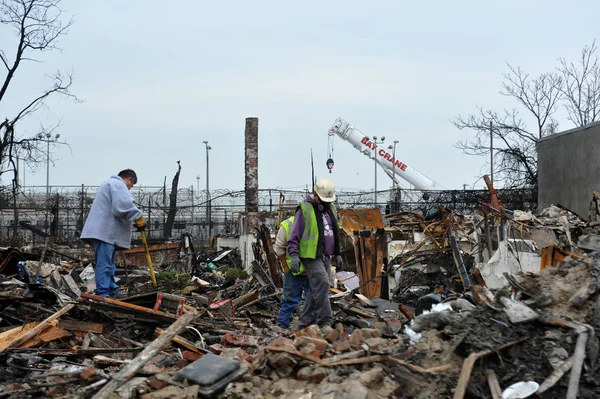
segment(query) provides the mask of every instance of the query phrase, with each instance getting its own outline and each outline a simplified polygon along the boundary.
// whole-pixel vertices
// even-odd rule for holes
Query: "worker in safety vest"
[[[283,280],[283,297],[279,314],[277,325],[282,328],[289,328],[292,320],[294,310],[301,301],[303,291],[306,298],[310,295],[309,284],[303,265],[301,263],[298,271],[292,272],[289,267],[291,261],[291,257],[287,255],[287,244],[289,239],[294,217],[293,216],[281,222],[276,238],[274,249],[280,261],[284,275]]]
[[[301,263],[304,265],[309,282],[311,294],[307,298],[298,326],[302,328],[315,323],[320,327],[331,325],[332,321],[332,311],[329,299],[331,257],[333,256],[336,267],[338,271],[342,269],[342,258],[340,254],[340,247],[339,230],[334,202],[336,198],[334,184],[330,180],[322,179],[315,184],[313,194],[306,197],[305,201],[301,202],[296,211],[295,218],[287,245],[287,251],[291,259],[289,268],[293,272],[299,272]]]

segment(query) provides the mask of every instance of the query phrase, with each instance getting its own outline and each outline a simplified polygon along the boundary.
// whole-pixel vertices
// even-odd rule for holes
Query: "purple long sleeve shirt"
[[[316,216],[322,215],[323,221],[323,232],[322,232],[324,248],[324,256],[334,255],[335,249],[335,242],[334,231],[332,225],[332,221],[329,215],[325,210],[324,206],[320,204],[316,204],[312,195],[308,195],[305,200],[312,203],[316,210]],[[287,251],[289,255],[299,254],[299,244],[304,231],[304,217],[301,208],[297,210],[287,245]]]

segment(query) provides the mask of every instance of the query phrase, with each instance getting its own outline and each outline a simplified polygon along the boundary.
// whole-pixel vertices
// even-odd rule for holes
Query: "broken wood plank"
[[[492,397],[492,399],[501,399],[502,395],[502,391],[495,373],[493,369],[487,369],[486,372],[485,371],[488,383]]]
[[[431,374],[435,374],[443,371],[447,371],[453,368],[453,364],[446,364],[441,366],[437,366],[432,368],[425,369],[417,365],[411,364],[403,361],[399,359],[393,357],[389,357],[387,360],[397,364],[405,367],[412,371],[420,373]]]
[[[103,324],[98,323],[84,322],[73,320],[60,320],[58,326],[58,327],[68,331],[74,331],[89,332],[101,334],[103,331]]]
[[[558,368],[553,371],[542,383],[539,388],[537,393],[540,394],[546,391],[551,388],[573,367],[574,361],[574,357],[572,356],[561,364]]]
[[[523,337],[521,339],[507,343],[496,348],[483,351],[475,353],[471,353],[465,360],[462,367],[458,382],[453,398],[456,399],[463,399],[467,389],[469,383],[472,370],[475,363],[478,359],[489,354],[494,353],[506,348],[522,342],[528,339],[530,337]]]
[[[193,343],[178,335],[173,338],[173,342],[174,342],[182,346],[188,350],[196,353],[203,354],[210,353],[210,351],[200,348],[193,344]],[[159,335],[165,334],[165,330],[159,329],[161,328],[156,328],[155,333]]]
[[[269,351],[280,352],[284,352],[290,354],[299,356],[305,359],[316,363],[323,366],[337,366],[344,365],[363,364],[377,362],[382,362],[386,360],[388,356],[379,355],[360,358],[343,360],[335,362],[329,362],[298,351],[285,348],[281,347],[269,347],[264,348]]]
[[[19,344],[19,348],[29,348],[36,347],[44,343],[46,343],[67,337],[72,335],[68,331],[52,326],[50,328],[44,331],[38,335],[20,345]]]
[[[4,348],[0,349],[0,353],[2,353],[8,349],[14,347],[16,347],[34,337],[46,329],[50,327],[50,323],[54,321],[71,310],[76,304],[68,304],[60,310],[49,317],[33,328],[14,340],[8,343]]]
[[[69,355],[87,355],[123,353],[134,353],[142,351],[145,348],[139,347],[134,348],[95,348],[85,349],[81,348],[69,349],[51,349],[29,348],[10,348],[6,350],[6,352],[15,353],[34,353],[38,355],[54,355],[58,356]]]
[[[197,313],[193,312],[186,313],[171,325],[168,329],[149,345],[128,364],[123,367],[119,372],[112,376],[112,380],[93,396],[92,399],[107,399],[113,392],[130,379],[154,356],[170,343],[173,338],[177,335],[190,323],[197,317]]]
[[[32,329],[40,323],[38,322],[31,322],[22,326],[16,327],[9,330],[5,331],[0,334],[0,349],[4,349],[13,341],[24,334]]]

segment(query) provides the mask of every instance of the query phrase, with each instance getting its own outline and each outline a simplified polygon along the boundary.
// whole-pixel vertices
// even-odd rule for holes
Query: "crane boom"
[[[402,186],[396,177],[399,177],[411,184],[417,189],[425,191],[434,190],[445,190],[442,186],[415,169],[398,159],[393,157],[386,149],[377,145],[367,136],[341,118],[337,118],[335,122],[328,132],[329,135],[337,134],[341,139],[350,143],[360,152],[372,159],[375,157],[376,161],[390,177]]]

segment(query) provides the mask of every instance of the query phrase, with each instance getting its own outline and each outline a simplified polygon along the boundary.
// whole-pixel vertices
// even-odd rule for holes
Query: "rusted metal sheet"
[[[354,245],[356,261],[356,268],[361,288],[361,293],[368,298],[376,297],[380,297],[382,284],[381,278],[384,262],[387,257],[387,244],[383,228],[373,232],[368,230],[362,231],[356,231],[354,235]]]
[[[551,245],[542,249],[542,255],[540,263],[540,270],[550,266],[556,267],[563,262],[565,257],[569,256],[573,258],[578,259],[582,258],[582,256],[562,249],[556,245]]]
[[[348,236],[353,236],[354,231],[370,230],[371,231],[384,228],[383,218],[380,210],[377,208],[375,209],[340,209],[338,213],[339,213],[341,227]]]
[[[162,243],[148,246],[153,265],[158,266],[164,266],[173,263],[177,261],[179,243]],[[148,262],[146,260],[144,246],[136,247],[124,251],[125,258],[128,265],[144,265]]]

